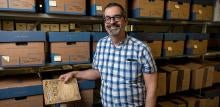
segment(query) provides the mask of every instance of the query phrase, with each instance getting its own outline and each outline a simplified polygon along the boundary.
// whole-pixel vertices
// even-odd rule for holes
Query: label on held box
[[[10,62],[10,57],[8,56],[2,56],[2,59],[7,62]]]
[[[59,62],[63,61],[62,60],[62,57],[60,56],[54,56],[54,61]]]

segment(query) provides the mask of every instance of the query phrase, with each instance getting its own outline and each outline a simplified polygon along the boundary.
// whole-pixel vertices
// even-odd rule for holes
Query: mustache
[[[116,27],[120,27],[120,25],[115,23],[111,24],[110,23],[109,27],[113,26]]]

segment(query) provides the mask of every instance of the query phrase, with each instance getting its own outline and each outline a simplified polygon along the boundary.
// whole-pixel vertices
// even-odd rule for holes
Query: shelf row
[[[3,0],[2,5],[0,5],[1,16],[0,17],[4,18],[5,16],[11,18],[15,17],[19,19],[25,18],[32,18],[27,20],[47,20],[49,19],[58,20],[62,19],[68,21],[68,20],[83,21],[95,21],[96,23],[102,21],[102,18],[93,18],[96,16],[102,16],[103,14],[104,7],[109,3],[115,2],[120,4],[124,7],[128,14],[128,18],[144,18],[153,19],[182,20],[205,21],[213,21],[213,16],[218,18],[214,21],[220,21],[217,16],[219,11],[217,6],[220,5],[216,0],[201,1],[199,0],[158,0],[154,1],[138,0],[116,0],[118,1],[106,0],[104,2],[101,0],[69,0],[65,1],[55,0],[31,0],[27,1],[21,0],[16,1],[8,0]],[[20,12],[28,12],[26,13],[18,13]],[[214,11],[216,14],[214,16]]]
[[[46,64],[56,65],[69,64],[75,64],[92,63],[92,57],[96,49],[96,45],[99,40],[104,37],[108,36],[107,32],[51,32],[45,33],[45,32],[15,31],[1,31],[0,42],[0,49],[1,67],[39,66],[43,66]],[[187,56],[198,56],[205,55],[207,51],[208,44],[208,40],[211,40],[212,45],[211,46],[216,49],[219,49],[219,34],[216,34],[215,38],[209,39],[209,34],[193,33],[155,33],[133,32],[128,32],[128,35],[136,38],[143,41],[145,43],[150,47],[152,54],[155,59],[162,58],[176,57]]]

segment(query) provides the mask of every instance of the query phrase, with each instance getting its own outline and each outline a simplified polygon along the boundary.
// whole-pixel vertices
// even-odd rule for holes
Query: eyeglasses
[[[110,23],[111,22],[111,18],[112,19],[117,22],[120,21],[123,16],[121,15],[116,15],[112,17],[108,16],[104,17],[105,24],[106,23]]]

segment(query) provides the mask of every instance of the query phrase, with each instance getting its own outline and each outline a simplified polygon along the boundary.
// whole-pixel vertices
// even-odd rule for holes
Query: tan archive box
[[[214,7],[211,5],[207,5],[197,4],[193,4],[192,7],[192,13],[191,14],[192,20],[208,21],[214,20],[213,19],[213,11]]]
[[[16,31],[26,31],[27,29],[27,23],[16,23]]]
[[[49,37],[50,51],[51,63],[54,64],[74,64],[85,63],[89,63],[90,61],[90,33],[88,32],[50,32],[48,33]]]
[[[18,9],[30,9],[33,10],[31,9],[35,10],[35,0],[8,0],[8,2],[9,8]]]
[[[178,71],[174,68],[167,66],[163,66],[165,67],[161,67],[162,70],[166,72],[166,84],[167,88],[165,89],[167,89],[167,93],[172,93],[176,92],[177,81]]]
[[[166,19],[181,19],[185,20],[189,19],[190,11],[190,0],[187,1],[189,2],[179,2],[175,0],[170,0],[166,2],[166,14],[165,12]],[[186,1],[188,0],[184,0]]]
[[[63,32],[69,32],[70,28],[69,24],[60,24],[60,31]]]
[[[195,107],[211,107],[209,104],[209,99],[208,98],[200,97],[196,97],[197,99]]]
[[[161,48],[163,48],[162,51],[162,56],[165,57],[178,56],[182,56],[184,52],[184,46],[185,38],[186,38],[185,34],[181,33],[164,33],[163,47]]]
[[[42,94],[40,88],[41,90],[41,87],[42,83],[40,79],[37,75],[27,74],[29,75],[25,75],[5,76],[0,78],[0,88],[1,92],[3,90],[1,93],[0,107],[43,107],[43,95],[39,95]],[[31,89],[31,93],[30,91]],[[5,95],[2,95],[3,94]]]
[[[189,96],[178,96],[178,100],[179,99],[185,102],[187,106],[188,107],[195,107],[195,106],[197,99],[195,97]]]
[[[15,32],[7,31],[3,31],[1,32],[0,43],[0,52],[1,58],[0,56],[1,61],[0,65],[6,67],[26,66],[41,66],[45,64],[45,54],[44,43],[46,40],[45,34],[42,32],[31,32],[23,31],[25,32],[19,31],[13,31]]]
[[[86,14],[86,0],[45,0],[46,2],[46,13],[51,13],[66,14],[84,15]]]
[[[36,95],[34,96],[27,96],[23,99],[16,98],[14,99],[0,100],[0,106],[3,107],[44,107],[43,104],[43,95]]]
[[[206,53],[207,52],[208,42],[209,34],[193,33],[187,33],[186,35],[187,37],[185,49],[185,54],[190,55],[202,55]]]
[[[209,99],[208,103],[209,107],[219,107],[219,96],[215,96],[217,97],[211,98]]]
[[[211,87],[213,84],[214,73],[215,69],[214,66],[208,65],[204,65],[204,70],[205,70],[203,78],[203,87]]]
[[[152,1],[146,0],[133,0],[132,5],[132,17],[138,18],[139,17],[157,18],[163,18],[164,2],[164,0],[156,0]]]
[[[190,82],[190,76],[191,70],[188,68],[182,65],[171,65],[170,67],[176,68],[177,72],[178,70],[177,83],[177,92],[180,91],[182,91],[189,90]]]
[[[182,101],[178,99],[170,99],[172,100],[160,102],[158,103],[159,105],[159,107],[187,107],[185,103]]]
[[[52,31],[59,32],[60,28],[59,24],[50,24],[50,31]]]
[[[127,0],[90,0],[90,8],[91,12],[90,10],[91,13],[89,13],[93,16],[102,16],[104,11],[104,9],[109,3],[113,3],[114,2],[119,4],[123,6],[126,12],[127,12]]]
[[[191,69],[191,77],[190,88],[193,89],[201,89],[203,86],[203,79],[205,70],[203,69],[201,64],[193,63],[189,63],[185,65],[187,67]]]
[[[14,29],[14,21],[3,21],[5,20],[2,21],[3,25],[3,29],[1,30],[8,31],[13,31]]]
[[[0,0],[0,8],[8,8],[8,2],[7,1],[9,0]]]
[[[158,83],[157,90],[157,96],[162,96],[166,95],[166,73],[164,72],[158,72],[158,80],[157,85]]]

